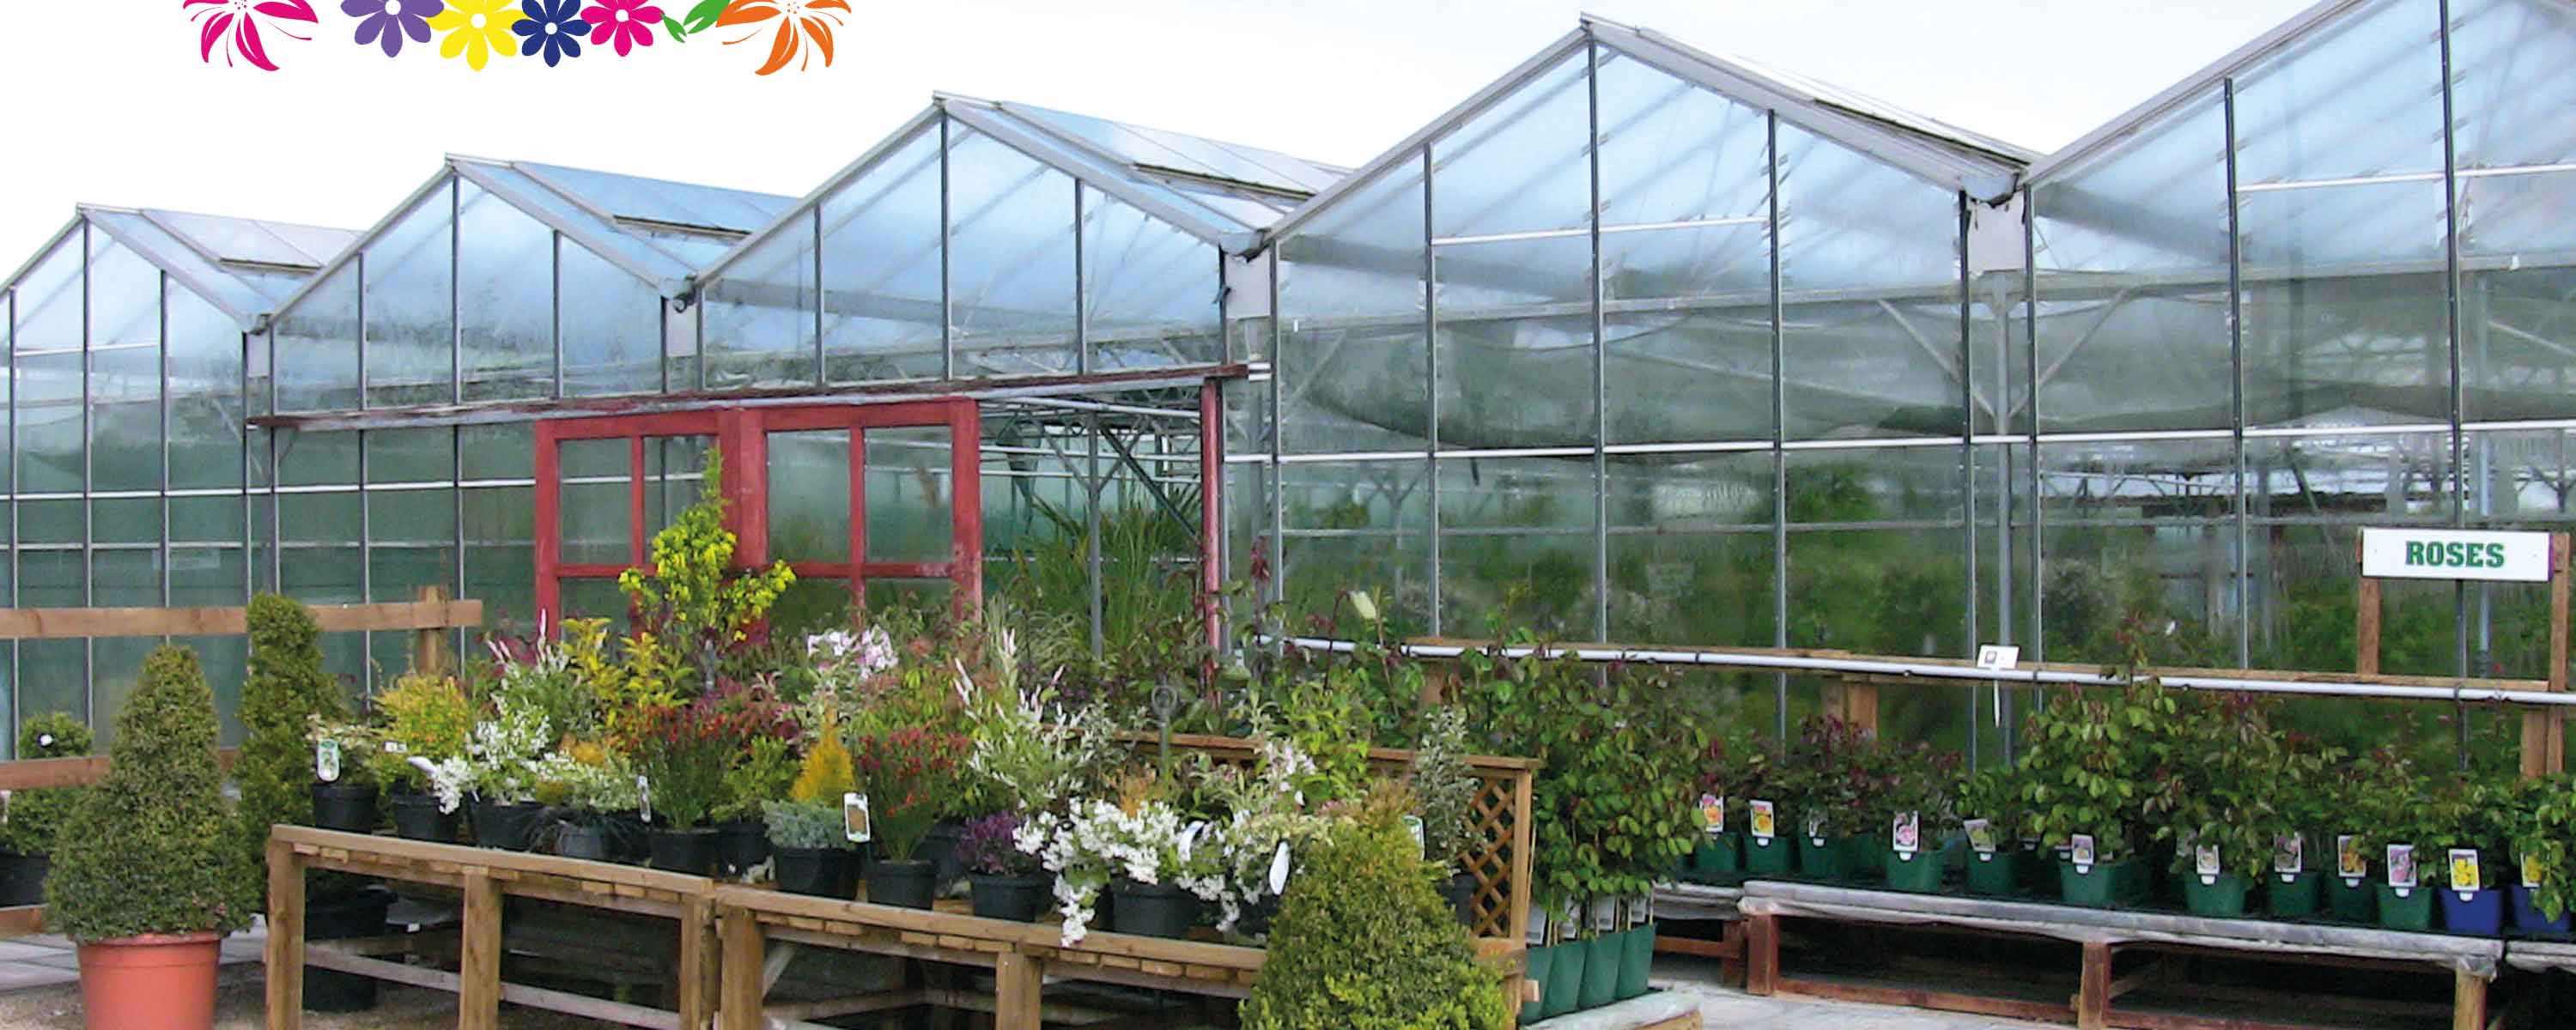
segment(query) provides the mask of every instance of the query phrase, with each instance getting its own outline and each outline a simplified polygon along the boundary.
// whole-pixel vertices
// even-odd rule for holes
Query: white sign
[[[2362,532],[2362,573],[2365,577],[2512,582],[2548,582],[2550,566],[2550,535],[2545,533],[2365,528]]]
[[[2017,666],[2020,650],[2017,646],[2001,645],[1981,645],[1976,660],[1977,669],[1989,671],[2010,671]]]

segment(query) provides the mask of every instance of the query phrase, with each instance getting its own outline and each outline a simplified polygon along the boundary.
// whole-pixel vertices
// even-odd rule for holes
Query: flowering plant
[[[640,809],[643,800],[634,765],[627,757],[596,742],[578,742],[563,750],[548,754],[534,763],[535,799],[550,805],[568,807],[579,813],[607,813]]]
[[[806,654],[815,674],[818,693],[843,694],[855,691],[860,684],[895,669],[898,663],[897,651],[891,637],[882,626],[871,626],[856,634],[845,628],[808,636],[806,643]]]
[[[851,743],[856,774],[869,800],[874,833],[881,854],[892,860],[909,860],[934,824],[955,805],[967,786],[965,760],[970,744],[963,735],[914,726],[884,732],[859,734]]]
[[[699,826],[722,799],[725,774],[742,741],[720,721],[706,718],[705,701],[690,705],[667,705],[645,710],[634,723],[631,740],[638,771],[645,778],[644,801],[654,821],[672,829],[685,830]]]
[[[440,798],[441,811],[453,811],[467,794],[494,803],[516,803],[534,800],[537,765],[553,739],[546,715],[537,709],[497,699],[493,717],[475,723],[461,756],[435,760],[414,753],[414,766],[424,767],[433,792]]]
[[[1020,813],[1038,813],[1057,806],[1097,779],[1099,771],[1108,765],[1115,750],[1106,726],[1094,713],[1051,705],[1053,694],[1044,688],[1035,691],[984,697],[972,709],[970,769],[1004,795],[1008,803]]]
[[[969,872],[990,876],[1017,876],[1039,871],[1040,864],[1035,857],[1020,851],[1017,845],[1017,833],[1022,821],[1018,814],[999,813],[966,821],[956,853],[959,861]]]
[[[1228,895],[1218,847],[1201,846],[1208,827],[1203,823],[1186,824],[1182,813],[1167,801],[1151,800],[1125,806],[1095,797],[1075,804],[1070,814],[1052,825],[1037,820],[1021,825],[1015,839],[1021,851],[1037,856],[1045,869],[1057,875],[1054,891],[1063,920],[1061,941],[1069,947],[1086,937],[1102,889],[1118,876],[1148,885],[1170,884],[1209,902],[1223,904]]]

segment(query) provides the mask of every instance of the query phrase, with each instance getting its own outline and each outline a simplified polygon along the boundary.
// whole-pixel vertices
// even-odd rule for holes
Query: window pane
[[[783,561],[845,563],[849,560],[851,430],[833,430],[771,433],[767,436],[770,546],[772,557]]]
[[[661,388],[662,301],[656,289],[568,240],[560,245],[562,288],[561,325],[565,394],[575,396],[653,392]]]
[[[940,177],[938,137],[933,131],[911,141],[865,175],[823,199],[824,346],[833,382],[937,377],[941,368]]]
[[[632,526],[631,495],[633,473],[628,439],[561,440],[559,443],[561,561],[573,564],[626,564],[634,559],[631,536]]]
[[[541,223],[471,184],[459,182],[458,287],[461,353],[466,401],[547,397],[553,390],[553,235]],[[567,325],[573,322],[573,305],[566,303]],[[617,320],[608,324],[624,329],[633,323]],[[569,303],[572,280],[565,280]],[[567,243],[566,252],[580,249]]]
[[[950,138],[951,302],[958,377],[1066,372],[1076,368],[1073,340],[1078,301],[1074,293],[1074,181],[1005,145],[957,126]]]
[[[951,433],[946,426],[866,429],[866,561],[944,563],[952,559],[953,484]]]
[[[447,402],[453,400],[454,317],[457,307],[453,291],[455,234],[450,189],[443,188],[433,192],[368,245],[363,254],[364,308],[368,402],[375,407]]]

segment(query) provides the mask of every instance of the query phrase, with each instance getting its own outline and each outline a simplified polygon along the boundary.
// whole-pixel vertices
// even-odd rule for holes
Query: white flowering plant
[[[1175,886],[1206,902],[1221,903],[1225,896],[1222,848],[1208,839],[1209,825],[1188,821],[1178,809],[1164,801],[1144,801],[1124,808],[1107,800],[1092,799],[1074,804],[1069,815],[1054,821],[1032,819],[1021,824],[1014,841],[1021,851],[1036,856],[1045,869],[1056,874],[1055,897],[1063,918],[1062,941],[1067,947],[1084,939],[1095,916],[1099,895],[1114,879],[1123,878],[1144,884]]]
[[[433,792],[439,797],[442,811],[452,811],[468,794],[486,802],[506,804],[534,801],[541,763],[553,740],[548,716],[531,706],[512,705],[502,698],[493,717],[476,723],[468,739],[465,756],[426,764]]]
[[[1039,819],[1094,783],[1119,752],[1099,715],[1058,705],[1050,689],[1042,688],[1013,695],[995,692],[970,700],[972,750],[968,758],[968,768],[1003,794],[1024,819]]]

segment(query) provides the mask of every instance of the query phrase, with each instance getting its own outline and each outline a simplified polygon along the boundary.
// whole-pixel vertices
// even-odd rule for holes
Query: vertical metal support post
[[[939,271],[941,310],[941,379],[953,379],[955,375],[955,350],[952,287],[953,266],[952,257],[954,231],[952,203],[951,146],[951,123],[943,108],[939,121],[940,160],[939,167],[939,202],[940,224]]]
[[[94,520],[95,484],[94,472],[95,390],[91,333],[94,316],[91,297],[92,229],[84,218],[81,239],[81,349],[80,356],[82,395],[81,437],[81,490],[82,504],[81,563],[82,602],[85,607],[96,604]],[[96,638],[84,638],[84,721],[93,726],[98,725],[96,707]]]
[[[19,394],[15,340],[17,291],[14,287],[7,290],[5,307],[7,323],[0,331],[5,331],[8,348],[5,358],[9,373],[7,408],[8,445],[7,476],[10,503],[7,522],[9,581],[7,591],[9,606],[19,608],[22,577],[19,534],[20,490],[19,463],[20,443],[17,436]],[[15,727],[20,711],[20,643],[12,640],[8,645],[10,685],[9,710],[10,719],[9,732],[0,735],[0,753],[14,758]]]
[[[2028,642],[2033,663],[2045,663],[2045,537],[2046,511],[2041,487],[2043,462],[2040,447],[2042,407],[2038,357],[2039,345],[2035,223],[2038,217],[2035,193],[2026,188],[2023,192],[2024,231],[2023,316],[2025,323],[2025,382],[2029,391],[2028,416],[2030,527],[2030,567],[2033,573],[2026,592],[2030,618]],[[2033,687],[2033,703],[2038,703],[2038,688]]]
[[[563,237],[561,231],[550,231],[550,295],[551,397],[561,400],[566,394],[565,350],[563,339]],[[665,323],[662,327],[662,345],[663,359],[660,363],[667,386],[668,362],[668,332]],[[667,305],[656,299],[657,318],[667,319]]]
[[[2460,225],[2451,0],[2437,0],[2442,109],[2444,128],[2442,136],[2445,225],[2444,323],[2448,355],[2449,386],[2446,395],[2451,436],[2449,482],[2451,489],[2451,526],[2466,526],[2468,495],[2465,420],[2465,385],[2463,378],[2460,282],[2462,269],[2459,235]],[[2470,641],[2467,581],[2454,582],[2455,673],[2464,678],[2470,674]],[[2454,713],[2459,771],[2467,772],[2471,720],[2464,704]]]
[[[2231,368],[2231,439],[2234,480],[2232,511],[2235,542],[2232,570],[2236,600],[2236,662],[2238,668],[2250,668],[2250,632],[2252,617],[2249,492],[2246,434],[2246,368],[2243,317],[2243,243],[2235,79],[2231,76],[2222,81],[2228,228],[2229,291],[2227,317]]]
[[[1434,242],[1436,238],[1433,146],[1426,141],[1420,153],[1423,199],[1423,322],[1425,366],[1425,399],[1428,429],[1425,442],[1429,521],[1427,588],[1428,589],[1428,632],[1435,637],[1443,634],[1443,537],[1441,468],[1439,455],[1441,428],[1439,348],[1437,306],[1438,258]]]
[[[1609,641],[1609,560],[1608,556],[1607,387],[1605,292],[1601,214],[1603,204],[1600,154],[1601,128],[1599,83],[1600,59],[1598,39],[1586,38],[1587,138],[1586,146],[1589,186],[1587,225],[1591,254],[1590,287],[1589,292],[1592,346],[1594,533],[1593,576],[1594,640]]]
[[[1284,534],[1284,468],[1282,464],[1284,375],[1288,363],[1284,360],[1284,315],[1281,308],[1280,266],[1282,262],[1277,248],[1270,252],[1268,284],[1270,307],[1270,375],[1268,397],[1269,445],[1269,483],[1268,514],[1271,575],[1265,587],[1266,601],[1276,603],[1284,596],[1284,580],[1287,567]]]
[[[1224,650],[1221,597],[1224,586],[1222,563],[1226,547],[1223,521],[1225,472],[1223,423],[1224,413],[1221,385],[1218,380],[1206,380],[1200,387],[1199,465],[1202,484],[1200,503],[1201,531],[1201,590],[1207,640],[1212,652]]]
[[[1086,420],[1088,430],[1087,453],[1084,482],[1087,493],[1086,536],[1087,601],[1089,622],[1089,643],[1092,656],[1099,657],[1105,650],[1105,620],[1103,588],[1102,527],[1101,509],[1103,494],[1100,442],[1103,428],[1099,415],[1093,412]]]
[[[450,245],[449,256],[450,379],[452,403],[461,403],[465,400],[464,380],[461,305],[461,180],[451,177],[449,184],[449,225]]]
[[[1965,597],[1963,656],[1975,656],[1980,640],[1979,567],[1977,542],[1978,510],[1975,439],[1977,424],[1974,385],[1973,325],[1971,311],[1970,235],[1972,228],[1970,201],[1964,190],[1955,195],[1957,218],[1959,369],[1963,421],[1959,473],[1963,492],[1962,527],[1965,574],[1961,588]],[[1979,687],[1973,684],[1966,690],[1967,768],[1976,769],[1980,755],[1980,743],[1978,731]]]
[[[811,216],[813,292],[812,296],[814,307],[811,327],[814,339],[815,384],[819,387],[829,384],[825,339],[825,304],[823,238],[821,207],[818,203],[810,211]]]
[[[1771,359],[1771,454],[1773,465],[1773,585],[1774,647],[1788,647],[1788,592],[1790,559],[1787,526],[1788,496],[1785,449],[1785,344],[1782,249],[1780,239],[1780,183],[1779,118],[1776,110],[1766,112],[1768,276]],[[1774,673],[1775,729],[1779,740],[1786,742],[1789,729],[1787,673]]]
[[[158,478],[159,510],[158,567],[159,605],[170,607],[173,601],[172,543],[173,527],[171,512],[170,429],[171,421],[170,359],[169,276],[167,272],[156,272],[157,339],[156,363],[159,472]]]
[[[1076,374],[1090,374],[1094,364],[1089,342],[1087,321],[1089,295],[1085,264],[1085,187],[1080,180],[1073,181],[1073,261],[1074,308],[1073,317]]]

